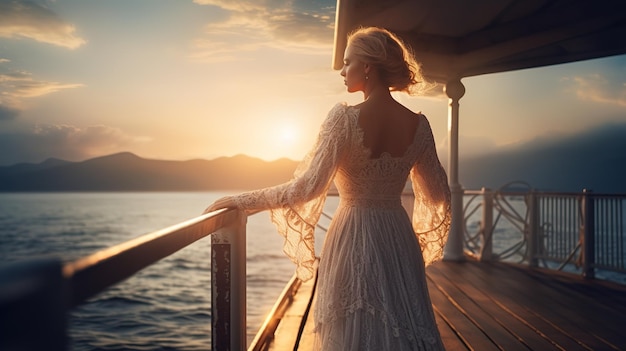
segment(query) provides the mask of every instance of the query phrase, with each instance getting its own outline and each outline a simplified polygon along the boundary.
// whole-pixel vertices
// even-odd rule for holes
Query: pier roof
[[[604,57],[626,53],[626,2],[622,0],[444,0],[338,0],[337,5],[333,66],[336,70],[341,68],[348,33],[361,26],[377,26],[386,28],[396,33],[413,48],[427,78],[444,83],[456,78],[559,64]]]

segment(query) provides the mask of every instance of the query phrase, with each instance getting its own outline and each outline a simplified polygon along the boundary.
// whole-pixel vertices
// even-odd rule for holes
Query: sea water
[[[210,239],[204,238],[151,266],[96,296],[70,313],[68,321],[72,350],[208,350],[211,344]],[[0,193],[0,264],[44,256],[54,256],[69,261],[156,230],[181,222],[199,215],[212,201],[229,193],[221,192],[157,192],[135,193],[122,192],[118,193]],[[248,343],[252,339],[294,271],[294,265],[282,252],[282,237],[278,235],[266,211],[247,218],[247,329]],[[326,206],[327,211],[332,211],[337,199],[330,198]],[[317,234],[318,251],[323,239],[323,231]]]

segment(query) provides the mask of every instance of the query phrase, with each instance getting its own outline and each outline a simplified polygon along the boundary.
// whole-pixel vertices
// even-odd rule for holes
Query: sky
[[[363,95],[347,93],[339,72],[331,69],[335,0],[74,0],[18,1],[0,0],[0,166],[24,162],[38,163],[53,157],[75,162],[128,150],[144,158],[174,160],[207,159],[244,154],[272,161],[281,157],[300,160],[313,144],[321,121],[336,102],[359,103]],[[480,154],[548,138],[578,134],[610,125],[626,123],[626,55],[601,59],[462,79],[467,92],[460,102],[460,155]],[[447,100],[444,96],[412,97],[396,93],[397,100],[429,117],[440,153],[447,153]]]

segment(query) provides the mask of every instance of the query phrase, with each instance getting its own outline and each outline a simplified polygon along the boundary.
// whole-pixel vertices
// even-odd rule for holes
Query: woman
[[[284,251],[297,265],[297,275],[305,281],[313,276],[314,252],[314,232],[330,182],[334,180],[340,195],[340,202],[325,238],[319,265],[319,277],[315,312],[316,350],[442,350],[443,346],[436,326],[425,278],[425,265],[441,258],[450,223],[450,196],[446,175],[438,159],[430,126],[425,116],[412,112],[394,100],[389,91],[409,91],[418,86],[419,67],[401,41],[389,31],[377,28],[364,28],[350,34],[341,73],[349,92],[363,92],[365,101],[355,106],[337,104],[330,112],[322,126],[315,146],[298,168],[292,180],[284,184],[218,200],[204,212],[235,207],[244,210],[270,209],[272,219],[285,239]],[[401,194],[410,174],[415,198],[412,222],[401,204]]]

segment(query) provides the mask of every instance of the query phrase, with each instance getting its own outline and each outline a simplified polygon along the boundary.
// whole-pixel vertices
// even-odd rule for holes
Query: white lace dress
[[[340,203],[327,232],[320,259],[315,314],[316,350],[443,350],[428,293],[424,266],[441,258],[450,223],[450,195],[445,173],[437,157],[431,129],[425,116],[421,115],[413,143],[401,157],[393,157],[387,154],[372,158],[368,149],[363,146],[363,134],[357,123],[359,109],[338,103],[330,112],[321,129],[316,145],[299,167],[291,182],[239,195],[234,198],[240,209],[271,209],[271,219],[285,238],[284,252],[296,263],[298,277],[303,280],[311,279],[315,260],[314,231],[329,187],[333,179],[340,195]],[[400,195],[410,175],[415,198],[412,220],[403,208]]]

